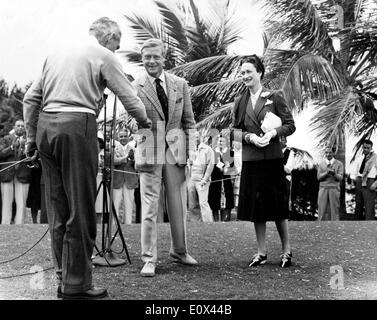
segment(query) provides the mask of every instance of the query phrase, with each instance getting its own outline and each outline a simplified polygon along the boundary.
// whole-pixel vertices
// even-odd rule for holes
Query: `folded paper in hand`
[[[277,128],[281,126],[282,124],[280,117],[271,112],[267,112],[265,115],[264,119],[262,122],[261,128],[265,133],[272,130]]]

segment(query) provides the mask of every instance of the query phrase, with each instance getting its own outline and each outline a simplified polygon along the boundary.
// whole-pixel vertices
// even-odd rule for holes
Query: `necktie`
[[[364,156],[363,160],[360,167],[359,173],[362,174],[364,170],[366,162],[366,156]]]
[[[160,83],[161,81],[161,79],[157,78],[155,79],[157,95],[163,110],[165,118],[166,124],[168,121],[168,99],[166,94],[163,88]]]
[[[284,161],[284,165],[286,165],[290,154],[290,149],[286,148],[284,151],[283,156]]]

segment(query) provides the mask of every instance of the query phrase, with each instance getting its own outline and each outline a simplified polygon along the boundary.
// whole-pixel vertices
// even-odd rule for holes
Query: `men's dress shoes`
[[[252,258],[248,265],[250,267],[252,267],[260,265],[265,264],[267,260],[267,255],[257,254],[255,254]]]
[[[63,300],[85,300],[98,299],[106,297],[108,294],[106,289],[92,287],[92,288],[84,292],[72,293],[62,293],[62,296]]]
[[[152,262],[146,262],[143,267],[140,273],[142,277],[153,277],[155,276],[155,272],[156,264]]]
[[[196,260],[187,253],[185,254],[178,254],[174,252],[170,252],[170,256],[175,259],[175,262],[181,263],[187,265],[197,265],[198,263]]]

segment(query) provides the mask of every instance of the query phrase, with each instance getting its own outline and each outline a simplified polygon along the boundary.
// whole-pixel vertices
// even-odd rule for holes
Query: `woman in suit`
[[[289,136],[296,130],[293,118],[284,98],[281,93],[268,91],[261,84],[265,69],[263,63],[256,55],[246,57],[241,66],[241,75],[247,89],[242,95],[235,100],[234,110],[233,127],[242,133],[242,165],[238,211],[237,216],[239,220],[253,221],[256,232],[258,251],[249,262],[249,266],[255,266],[266,263],[267,255],[265,239],[266,227],[266,221],[275,221],[276,226],[282,243],[281,267],[287,267],[291,265],[292,254],[289,241],[288,224],[289,213],[288,206],[288,197],[285,186],[285,177],[282,151],[279,140],[279,136]],[[270,129],[266,128],[262,123],[267,112],[271,112],[281,119],[281,125]]]

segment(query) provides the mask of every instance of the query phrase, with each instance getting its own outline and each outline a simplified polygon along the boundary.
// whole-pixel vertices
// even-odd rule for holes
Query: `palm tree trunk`
[[[344,28],[348,28],[354,25],[355,21],[354,13],[355,9],[355,2],[347,0],[338,0],[338,4],[343,7]],[[342,37],[340,45],[340,58],[342,67],[344,74],[349,74],[349,70],[347,70],[349,55],[349,51],[344,48],[348,48],[348,37]],[[340,220],[346,220],[347,218],[346,206],[345,199],[345,174],[341,183],[340,206]],[[346,140],[342,139],[343,141],[339,143],[336,158],[342,162],[345,168],[346,162],[345,158],[346,150]],[[353,80],[347,79],[347,84]]]

